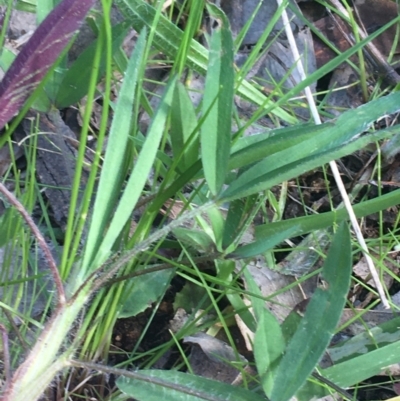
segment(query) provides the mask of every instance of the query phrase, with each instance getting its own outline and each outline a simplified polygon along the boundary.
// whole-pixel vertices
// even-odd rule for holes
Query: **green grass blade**
[[[321,371],[322,375],[330,380],[337,385],[345,388],[361,382],[377,374],[390,365],[398,363],[400,352],[400,341],[385,346],[360,356],[356,357],[327,369]]]
[[[178,163],[178,168],[180,171],[184,171],[191,166],[194,162],[198,160],[199,150],[199,142],[198,133],[193,133],[198,123],[195,110],[186,89],[182,83],[178,82],[175,90],[173,102],[171,110],[171,142],[174,158],[176,159],[180,157],[180,161]],[[192,135],[196,135],[196,137],[192,139]]]
[[[131,57],[119,95],[111,128],[102,172],[98,188],[98,194],[94,206],[92,219],[86,245],[86,248],[83,260],[82,271],[90,264],[102,239],[113,210],[113,206],[119,194],[123,178],[123,167],[125,150],[127,146],[128,142],[131,124],[132,111],[138,76],[145,48],[145,42],[146,32],[142,31]]]
[[[186,12],[188,16],[183,33],[182,40],[179,47],[175,61],[174,68],[173,72],[181,76],[185,68],[187,56],[190,50],[191,45],[191,41],[198,33],[201,28],[202,20],[204,12],[204,8],[205,4],[204,0],[197,0],[188,3],[187,7]]]
[[[243,167],[247,165],[251,165],[260,160],[264,159],[269,156],[295,146],[309,139],[321,134],[329,126],[333,126],[332,122],[319,125],[313,125],[307,124],[273,130],[260,133],[256,135],[240,138],[231,148],[232,153],[229,162],[229,168],[234,169]]]
[[[133,210],[141,194],[148,177],[156,156],[159,145],[164,132],[166,121],[169,114],[176,82],[176,77],[171,79],[165,90],[164,94],[156,111],[147,135],[146,140],[139,155],[134,168],[130,176],[125,189],[106,234],[99,249],[97,250],[95,262],[97,266],[103,263],[108,256],[115,241],[126,223],[130,218]]]
[[[335,211],[314,215],[300,217],[262,225],[256,227],[256,237],[263,241],[269,236],[270,236],[293,227],[297,227],[291,237],[302,235],[309,232],[325,228],[341,222],[348,219],[347,211],[343,209],[340,209]],[[397,190],[381,196],[377,198],[360,203],[353,206],[355,213],[358,218],[366,216],[391,207],[398,204],[400,200],[400,190]]]
[[[286,147],[281,143],[282,150],[273,154],[244,171],[221,195],[222,199],[232,199],[249,195],[266,189],[278,183],[307,171],[301,168],[311,169],[342,156],[336,155],[331,151],[338,147],[342,147],[355,141],[375,120],[384,115],[397,112],[400,108],[400,93],[395,93],[382,98],[378,99],[360,107],[342,114],[333,125],[329,123],[321,131],[317,130],[312,137],[303,136],[305,140],[292,146],[290,137],[288,135]],[[311,159],[317,163],[313,167],[308,167],[312,165]],[[286,163],[290,159],[290,164]],[[320,156],[320,162],[317,161]]]
[[[288,401],[300,388],[312,372],[322,356],[329,343],[340,318],[345,302],[350,283],[351,267],[351,249],[350,234],[348,226],[342,223],[337,230],[323,267],[323,277],[327,284],[327,289],[317,289],[308,306],[305,314],[296,332],[289,343],[277,370],[271,395],[271,401]]]
[[[228,169],[228,162],[230,151],[230,147],[232,112],[234,89],[233,48],[233,42],[228,21],[225,15],[215,6],[207,5],[210,15],[218,24],[212,35],[210,48],[210,55],[205,85],[202,110],[205,118],[201,128],[201,151],[204,174],[209,187],[213,195],[217,195],[220,191],[224,182]]]
[[[329,354],[333,364],[339,364],[351,359],[375,350],[379,347],[380,348],[392,343],[399,342],[400,340],[400,333],[399,329],[400,325],[400,317],[396,317],[375,327],[370,327],[369,329],[358,334],[341,344],[329,349]],[[358,321],[359,323],[365,318],[361,317]]]
[[[333,160],[337,160],[358,150],[363,148],[367,145],[381,139],[386,139],[391,137],[400,131],[399,125],[394,127],[363,136],[353,141],[327,151],[318,153],[314,155],[294,162],[290,159],[289,163],[266,173],[261,168],[267,165],[263,162],[258,163],[258,168],[251,168],[246,171],[223,192],[220,197],[220,201],[227,201],[247,196],[268,189],[285,181],[301,175],[306,172],[319,167]],[[251,181],[251,175],[247,172],[251,170],[257,177]],[[249,181],[244,180],[245,176]]]
[[[206,400],[221,401],[233,400],[248,401],[265,401],[264,398],[249,390],[228,384],[177,371],[151,370],[143,370],[136,373],[137,378],[120,377],[116,383],[119,389],[124,393],[140,401],[202,401]]]
[[[172,59],[176,59],[183,37],[183,32],[170,21],[161,15],[155,34],[154,41],[154,45]],[[156,11],[153,7],[142,0],[116,0],[116,3],[124,15],[131,23],[134,28],[139,31],[145,26],[151,29]],[[290,124],[295,124],[298,120],[286,112],[282,108],[278,107],[248,81],[243,80],[237,90],[238,94],[244,98],[258,105],[264,109],[268,109],[273,114]],[[206,75],[208,62],[208,51],[199,43],[192,39],[190,50],[187,55],[187,65],[202,75]]]

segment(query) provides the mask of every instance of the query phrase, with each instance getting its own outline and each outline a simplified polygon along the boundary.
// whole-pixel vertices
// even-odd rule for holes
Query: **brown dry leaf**
[[[205,333],[201,332],[185,337],[183,342],[193,344],[189,360],[192,369],[194,373],[200,376],[231,384],[239,382],[240,370],[228,363],[237,361],[235,352],[227,343]],[[246,363],[247,361],[243,356],[239,355],[242,362]]]
[[[285,287],[291,285],[297,281],[294,277],[281,274],[268,268],[263,258],[260,257],[255,261],[249,263],[246,267],[255,281],[264,297],[268,297]],[[282,322],[295,307],[298,304],[305,299],[299,285],[293,287],[289,290],[275,296],[272,301],[265,302],[267,307],[280,322]],[[245,283],[247,291],[249,289]],[[240,265],[237,269],[241,269]]]
[[[359,261],[353,268],[353,272],[370,286],[375,288],[374,281],[370,277],[370,273],[364,255]],[[387,258],[378,265],[382,264],[395,275],[398,275],[399,270],[398,266],[394,263],[393,263]],[[388,274],[384,271],[382,276],[383,278],[383,283],[386,287],[390,288],[393,282],[393,276]],[[385,253],[385,250],[380,251]],[[376,257],[380,255],[375,254]],[[371,254],[374,255],[374,252]]]

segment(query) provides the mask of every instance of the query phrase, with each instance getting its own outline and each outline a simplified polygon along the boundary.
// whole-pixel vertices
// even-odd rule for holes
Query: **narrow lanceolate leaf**
[[[348,387],[356,384],[369,378],[378,375],[383,370],[389,366],[398,363],[400,351],[400,342],[397,341],[393,343],[383,346],[365,354],[352,358],[322,371],[322,375],[339,386],[344,387]]]
[[[225,383],[220,382],[177,371],[153,370],[142,370],[129,375],[132,377],[119,377],[116,383],[118,388],[124,393],[140,401],[157,401],[161,400],[166,401],[202,401],[206,400],[211,401],[232,401],[236,400],[247,401],[263,401],[265,398],[252,391]]]
[[[202,111],[205,119],[201,129],[201,149],[204,174],[210,189],[213,195],[217,195],[220,191],[224,182],[228,169],[228,163],[230,151],[231,125],[234,88],[233,51],[233,42],[228,22],[224,14],[215,6],[207,5],[211,17],[215,19],[217,26],[214,31],[211,39],[210,54],[205,86]]]
[[[143,58],[145,47],[146,29],[140,35],[136,43],[134,52],[132,54],[127,67],[123,83],[119,93],[118,100],[116,105],[114,118],[110,130],[108,144],[98,188],[98,195],[95,201],[92,219],[86,245],[86,248],[81,269],[84,271],[93,259],[94,255],[101,253],[100,244],[103,239],[106,227],[114,213],[114,209],[116,200],[120,194],[121,189],[124,178],[124,151],[127,147],[131,128],[133,104],[135,97],[140,68]],[[113,243],[109,243],[105,252],[106,255]],[[119,228],[122,229],[123,223]]]
[[[191,101],[188,93],[184,85],[179,82],[178,83],[175,90],[171,112],[171,144],[175,160],[180,157],[178,168],[182,171],[184,171],[197,161],[199,152],[199,136],[197,132],[194,132],[197,125],[196,111]]]
[[[37,87],[45,75],[55,62],[78,29],[79,29],[87,13],[96,0],[63,0],[46,18],[40,25],[19,54],[7,72],[0,84],[0,130],[17,113],[33,90]]]
[[[165,130],[165,126],[169,114],[176,82],[176,77],[172,77],[167,86],[152,120],[151,126],[149,128],[141,151],[135,163],[134,167],[126,184],[123,194],[110,223],[107,231],[102,240],[100,247],[97,249],[93,266],[97,267],[104,263],[109,254],[114,243],[120,234],[122,229],[131,216],[133,210],[140,196],[148,178],[151,169],[157,155],[157,151],[162,137]]]
[[[244,147],[234,154],[234,159],[230,166],[236,168],[245,164],[250,164],[249,168],[243,171],[229,186],[223,193],[220,200],[225,201],[247,196],[267,189],[278,183],[299,175],[328,161],[337,159],[338,154],[334,155],[336,149],[343,148],[366,138],[371,134],[364,134],[376,120],[385,115],[398,112],[400,108],[400,93],[396,92],[344,113],[338,118],[334,124],[330,123],[321,125],[321,131],[315,129],[315,135],[309,136],[304,132],[304,128],[300,126],[298,134],[294,133],[295,139],[292,146],[291,137],[284,138],[275,130],[275,136],[259,142],[259,148],[268,146],[270,140],[274,150],[273,154],[267,153],[268,157],[256,163],[251,162],[251,148],[255,146]],[[256,158],[261,156],[257,151]],[[397,125],[392,128],[398,130]]]
[[[253,347],[257,370],[260,377],[263,388],[267,396],[270,396],[273,384],[273,373],[277,367],[277,363],[282,356],[285,348],[285,340],[279,323],[270,311],[266,309],[265,302],[262,298],[262,294],[258,284],[248,269],[244,269],[244,277],[250,292],[256,295],[251,297],[252,308],[257,321],[257,330],[256,328]]]
[[[351,268],[351,249],[349,227],[343,222],[336,233],[323,268],[323,278],[326,282],[324,288],[317,289],[308,306],[305,314],[289,344],[276,372],[273,389],[270,397],[271,401],[288,401],[300,388],[305,382],[319,361],[329,343],[340,318],[345,302],[350,282]]]

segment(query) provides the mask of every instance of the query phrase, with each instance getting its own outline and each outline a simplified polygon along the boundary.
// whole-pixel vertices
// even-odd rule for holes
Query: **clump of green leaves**
[[[313,127],[300,125],[270,131],[232,141],[233,95],[238,93],[288,122],[296,123],[290,115],[267,99],[245,80],[238,84],[233,61],[233,43],[227,19],[217,7],[207,4],[207,11],[216,22],[210,41],[210,52],[192,39],[183,41],[184,33],[161,14],[161,3],[157,10],[142,0],[117,0],[118,4],[135,29],[141,33],[126,68],[116,104],[96,193],[92,190],[99,169],[102,139],[105,134],[107,110],[80,216],[76,216],[76,201],[72,204],[63,257],[59,267],[66,281],[61,283],[58,269],[51,270],[58,287],[57,305],[32,349],[11,377],[7,378],[3,400],[36,400],[61,370],[76,365],[120,375],[116,385],[125,393],[140,400],[158,397],[168,400],[226,399],[236,397],[243,399],[264,399],[266,394],[272,401],[285,401],[300,391],[318,363],[333,334],[345,302],[351,271],[351,243],[344,210],[258,226],[255,241],[240,246],[240,239],[256,207],[258,194],[284,181],[398,132],[397,126],[376,132],[366,131],[380,116],[400,110],[400,93],[395,93],[343,114],[336,122]],[[339,223],[322,274],[329,286],[315,293],[302,320],[289,320],[280,325],[267,309],[256,285],[245,269],[243,274],[250,285],[250,296],[255,317],[246,310],[237,311],[255,334],[254,349],[257,370],[263,393],[216,382],[177,371],[140,370],[132,372],[86,363],[74,357],[79,344],[83,353],[94,355],[94,345],[103,344],[120,312],[130,314],[126,302],[136,302],[133,314],[147,306],[148,299],[128,297],[132,285],[146,293],[155,282],[139,275],[128,282],[120,282],[108,291],[102,290],[109,280],[124,271],[144,270],[147,260],[143,255],[159,245],[174,229],[185,247],[196,244],[216,250],[216,264],[227,268],[217,279],[219,284],[230,285],[234,264],[229,258],[246,259],[266,252],[285,239]],[[171,76],[153,113],[147,134],[142,136],[137,127],[135,102],[142,97],[143,76],[151,46],[161,47],[164,53],[207,76],[200,116],[189,102],[189,94],[177,75]],[[181,194],[187,185],[194,185],[197,206],[166,225],[153,231],[152,224],[162,205]],[[22,87],[23,97],[15,98],[16,70],[10,68],[11,81],[4,83],[3,95],[15,102],[2,117],[4,125],[18,110],[29,92],[44,75],[33,74],[32,82]],[[153,193],[137,223],[133,235],[129,233],[132,213],[146,191],[149,174],[154,168],[161,183],[153,187]],[[354,207],[361,217],[397,203],[397,192]],[[349,386],[371,374],[373,369],[364,369],[360,374],[345,378],[335,366],[322,373],[338,386]],[[112,37],[110,24],[105,22],[103,37],[107,48],[105,104],[110,104]],[[369,361],[377,355],[375,368],[382,367],[398,344],[398,340],[363,356]],[[210,223],[202,221],[204,232],[182,231],[182,225],[207,212]],[[69,331],[92,298],[75,342],[69,338]],[[80,144],[76,182],[78,182],[85,144],[83,139]],[[87,234],[81,256],[77,252],[85,223]],[[228,293],[232,304],[240,305],[239,293]],[[57,58],[53,50],[45,64],[48,69]],[[99,66],[101,41],[97,43],[94,59]],[[96,77],[88,90],[90,100],[95,92]],[[229,205],[226,218],[219,209],[222,204]],[[165,151],[165,143],[170,143],[173,157]],[[89,128],[87,113],[83,130]],[[165,289],[165,284],[154,297],[160,296]],[[76,200],[79,185],[73,187]],[[346,360],[337,366],[351,366]],[[94,195],[93,209],[88,208]],[[343,56],[339,56],[335,63],[341,63]],[[164,278],[168,283],[171,271]]]

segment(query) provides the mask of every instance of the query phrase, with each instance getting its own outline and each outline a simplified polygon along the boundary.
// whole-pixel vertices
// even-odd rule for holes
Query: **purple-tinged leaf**
[[[0,130],[18,112],[31,93],[37,87],[48,71],[60,55],[73,36],[82,24],[87,13],[94,4],[95,0],[63,0],[58,6],[54,8],[37,29],[13,62],[0,84]]]

